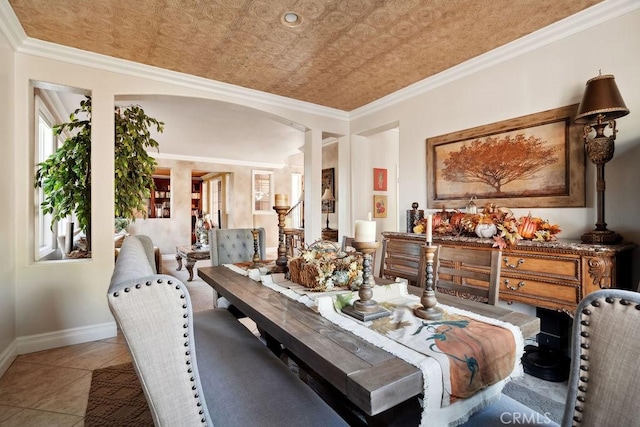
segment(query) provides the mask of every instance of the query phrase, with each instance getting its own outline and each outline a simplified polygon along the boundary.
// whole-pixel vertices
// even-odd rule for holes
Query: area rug
[[[557,423],[561,423],[564,411],[564,403],[557,402],[541,393],[544,393],[544,390],[533,390],[530,388],[525,387],[516,381],[512,381],[504,387],[503,392],[506,395],[536,411],[547,416],[548,418]]]
[[[138,378],[131,363],[127,363],[99,369],[93,371],[84,425],[85,427],[98,426],[153,426],[153,420]]]

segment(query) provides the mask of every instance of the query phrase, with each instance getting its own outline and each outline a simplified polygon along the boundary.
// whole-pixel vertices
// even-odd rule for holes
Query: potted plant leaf
[[[55,136],[69,135],[61,146],[48,158],[38,165],[34,186],[43,188],[44,198],[41,207],[43,213],[52,215],[52,224],[74,214],[77,219],[80,230],[85,234],[87,241],[85,257],[90,255],[91,246],[91,97],[87,96],[80,102],[80,107],[71,114],[69,122],[55,125],[53,131]],[[132,106],[122,107],[116,106],[114,111],[115,127],[114,161],[115,175],[115,217],[133,220],[138,212],[146,216],[145,200],[154,186],[152,175],[156,165],[155,159],[148,155],[146,148],[158,148],[158,142],[151,137],[151,129],[161,133],[164,128],[164,123],[148,116],[140,106]]]

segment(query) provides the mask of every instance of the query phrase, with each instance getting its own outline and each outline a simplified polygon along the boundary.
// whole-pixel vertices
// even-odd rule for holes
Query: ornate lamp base
[[[606,245],[622,243],[623,237],[617,233],[613,231],[609,230],[601,230],[596,229],[583,234],[581,238],[582,243],[597,244],[602,244]]]
[[[342,309],[342,312],[359,320],[364,321],[368,321],[391,315],[389,311],[379,306],[375,300],[372,300],[373,293],[372,288],[375,284],[372,272],[372,255],[381,244],[378,242],[353,242],[353,247],[358,251],[362,253],[364,257],[363,264],[363,283],[360,287],[358,292],[360,299],[354,302],[353,306],[347,306]]]

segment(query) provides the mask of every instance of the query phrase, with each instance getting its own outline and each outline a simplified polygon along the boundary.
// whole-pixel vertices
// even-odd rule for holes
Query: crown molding
[[[350,120],[356,119],[371,114],[449,83],[458,80],[482,70],[530,52],[629,13],[640,8],[640,0],[606,0],[602,2],[523,37],[450,68],[439,73],[390,94],[371,103],[351,111],[349,115]]]
[[[194,162],[201,162],[206,163],[248,167],[268,169],[281,169],[287,165],[282,163],[251,162],[247,161],[231,159],[226,159],[209,157],[174,154],[169,154],[153,152],[152,151],[147,153],[152,157],[158,159],[164,159]]]
[[[4,34],[14,51],[17,51],[21,44],[27,37],[14,12],[7,0],[0,0],[0,31]]]

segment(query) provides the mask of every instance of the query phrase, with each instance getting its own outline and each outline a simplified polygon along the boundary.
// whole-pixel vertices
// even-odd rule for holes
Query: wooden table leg
[[[186,262],[186,268],[189,273],[189,276],[188,281],[192,281],[193,277],[193,266],[195,265],[196,261],[196,259],[189,257],[187,257]]]
[[[180,254],[176,254],[176,258],[178,265],[177,269],[175,270],[180,271],[182,268],[182,256]]]

